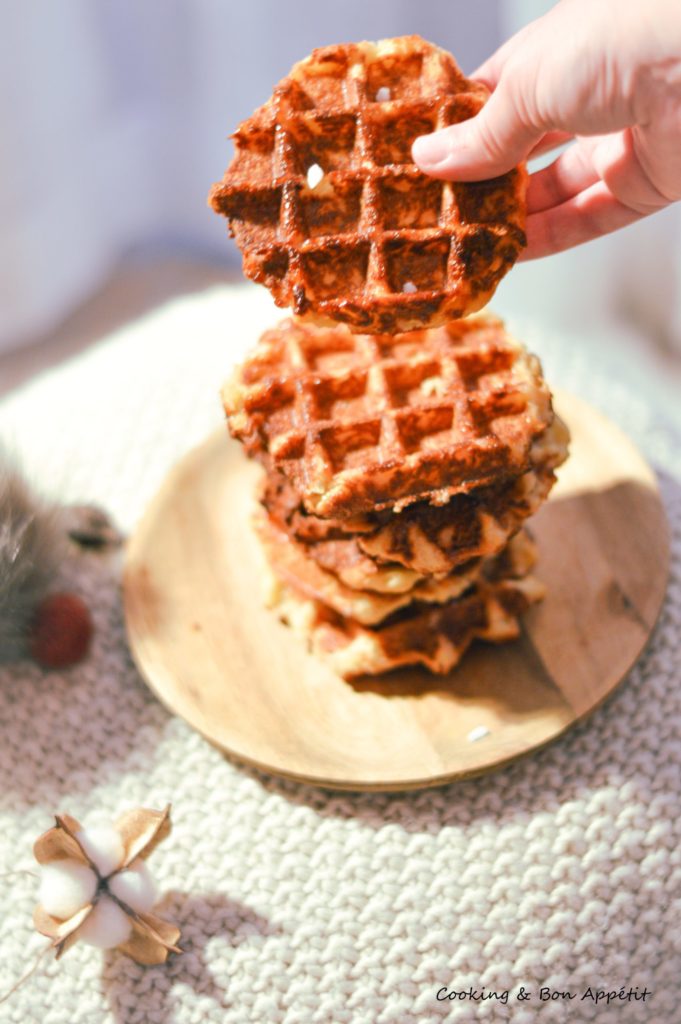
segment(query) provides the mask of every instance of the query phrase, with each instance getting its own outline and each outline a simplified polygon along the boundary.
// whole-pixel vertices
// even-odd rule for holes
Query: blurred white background
[[[227,136],[246,115],[269,97],[272,85],[315,46],[333,42],[417,32],[450,50],[468,73],[515,29],[552,6],[541,0],[349,0],[333,5],[311,0],[116,0],[24,0],[3,5],[0,113],[3,158],[0,162],[0,352],[42,341],[112,276],[128,268],[115,300],[120,303],[144,269],[157,264],[208,267],[207,281],[238,276],[239,258],[222,220],[206,208],[206,194],[232,157]],[[640,340],[670,366],[675,348],[681,353],[681,213],[676,207],[623,232],[566,254],[515,268],[500,288],[493,306],[504,314],[527,316],[574,331],[619,332]],[[172,278],[182,290],[182,273]]]

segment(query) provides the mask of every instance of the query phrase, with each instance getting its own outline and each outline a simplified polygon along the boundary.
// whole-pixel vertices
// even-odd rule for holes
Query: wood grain
[[[142,674],[161,700],[229,755],[272,772],[335,788],[387,790],[433,785],[485,771],[547,743],[600,704],[626,675],[648,641],[664,597],[669,557],[668,527],[652,471],[621,431],[599,413],[571,395],[557,395],[556,406],[572,431],[571,455],[548,502],[530,522],[540,548],[538,574],[548,586],[548,598],[526,616],[522,638],[502,646],[476,644],[450,676],[440,678],[412,668],[349,685],[305,651],[300,640],[262,605],[262,558],[249,524],[258,469],[222,431],[188,454],[171,472],[129,543],[124,582],[125,611],[130,647]],[[489,733],[473,743],[469,733],[483,725]]]

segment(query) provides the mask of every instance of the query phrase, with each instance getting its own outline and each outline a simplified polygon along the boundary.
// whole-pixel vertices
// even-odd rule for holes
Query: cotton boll
[[[115,875],[109,880],[109,889],[120,900],[139,913],[146,913],[150,911],[157,900],[158,896],[156,885],[144,861],[138,860],[132,864],[130,868]]]
[[[86,865],[71,859],[66,859],[52,862],[41,866],[41,877],[38,900],[47,913],[61,920],[68,919],[93,900],[97,887],[97,879],[95,873]]]
[[[121,837],[114,827],[108,824],[100,824],[84,829],[77,834],[77,838],[82,848],[96,866],[102,877],[107,877],[120,866],[124,857],[124,849]]]
[[[106,896],[101,896],[78,932],[78,937],[89,944],[104,949],[114,948],[128,939],[132,930],[132,923],[126,914],[113,900]]]

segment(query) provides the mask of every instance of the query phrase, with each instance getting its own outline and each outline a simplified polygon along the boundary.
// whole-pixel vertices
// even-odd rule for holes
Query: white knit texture
[[[681,1023],[681,436],[647,395],[655,392],[643,369],[622,364],[614,350],[570,338],[542,336],[530,325],[511,325],[542,356],[550,382],[575,391],[619,421],[659,470],[674,535],[674,562],[665,609],[649,649],[613,698],[597,713],[546,749],[484,778],[406,794],[344,794],[284,781],[231,763],[158,703],[142,681],[127,651],[122,619],[119,565],[85,554],[64,569],[64,579],[91,603],[97,628],[91,658],[69,672],[44,674],[30,663],[0,670],[0,996],[23,973],[45,940],[32,932],[31,914],[39,882],[26,874],[1,875],[15,868],[33,868],[31,844],[61,810],[78,818],[115,817],[129,807],[173,805],[173,832],[149,860],[163,897],[159,912],[181,927],[184,953],[163,967],[145,968],[116,953],[79,945],[38,972],[0,1008],[0,1022],[55,1024],[434,1024],[441,1021]],[[65,499],[98,501],[130,530],[173,462],[221,421],[217,390],[230,365],[279,314],[255,288],[217,290],[169,306],[19,390],[0,405],[0,438],[11,441],[46,490]],[[588,986],[609,990],[645,986],[653,993],[643,1002],[619,1002],[609,1007],[578,999]],[[509,1002],[437,1001],[441,987],[511,990]],[[571,1003],[539,1001],[539,986],[578,993]],[[514,999],[521,984],[533,994],[527,1003]]]

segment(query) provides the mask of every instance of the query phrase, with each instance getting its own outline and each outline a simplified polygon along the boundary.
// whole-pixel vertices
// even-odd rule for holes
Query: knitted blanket
[[[157,702],[140,678],[127,650],[122,618],[119,563],[81,555],[64,569],[64,582],[84,596],[94,610],[96,636],[90,658],[67,672],[45,674],[28,662],[0,670],[0,996],[17,980],[46,942],[31,929],[37,879],[10,871],[33,868],[31,842],[64,810],[86,823],[98,815],[112,819],[128,807],[173,805],[174,830],[149,863],[165,895],[159,912],[181,926],[184,952],[161,967],[143,968],[121,955],[78,944],[58,962],[50,959],[0,1007],[0,1022],[55,1024],[435,1024],[441,1022],[681,1022],[681,641],[681,431],[656,400],[654,376],[605,339],[567,336],[526,323],[510,325],[542,358],[549,381],[580,394],[620,423],[658,470],[674,535],[674,561],[666,604],[651,645],[615,695],[594,715],[545,749],[485,777],[406,794],[347,794],[294,783],[233,764]],[[223,420],[217,392],[232,363],[278,315],[259,289],[219,289],[174,303],[110,337],[72,361],[32,381],[0,404],[0,437],[18,451],[33,477],[51,496],[102,503],[126,531],[132,529],[172,463]]]

